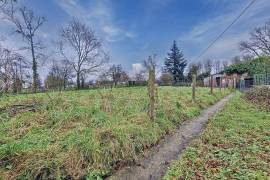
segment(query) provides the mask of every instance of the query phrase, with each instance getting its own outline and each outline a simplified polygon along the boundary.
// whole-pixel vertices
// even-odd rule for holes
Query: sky
[[[53,49],[53,43],[59,36],[59,31],[61,27],[66,25],[71,19],[75,17],[85,23],[94,30],[103,43],[103,47],[110,55],[110,64],[122,64],[125,70],[130,72],[135,73],[141,69],[140,63],[150,55],[156,54],[158,63],[162,67],[164,59],[172,44],[173,40],[176,40],[178,46],[183,52],[186,59],[189,63],[196,61],[205,61],[206,59],[227,60],[237,55],[241,55],[239,51],[239,41],[248,39],[249,33],[254,27],[262,25],[268,20],[270,20],[270,0],[257,0],[251,7],[225,34],[222,38],[199,59],[196,58],[239,14],[251,0],[21,0],[20,2],[36,12],[37,15],[45,16],[47,21],[40,30],[40,37],[45,43],[48,51]],[[24,46],[21,37],[11,32],[11,27],[4,22],[0,22],[0,38],[2,46],[6,46],[15,49]],[[38,68],[45,74],[46,68],[42,65]]]

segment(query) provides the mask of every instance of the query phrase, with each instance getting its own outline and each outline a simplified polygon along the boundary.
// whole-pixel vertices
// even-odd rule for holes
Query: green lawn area
[[[206,129],[201,136],[192,142],[178,161],[174,162],[165,175],[164,179],[246,179],[269,179],[270,173],[270,112],[267,112],[259,108],[242,98],[242,94],[238,93],[225,107],[226,108],[210,121]]]
[[[39,179],[58,178],[67,178],[71,177],[77,179],[81,177],[86,177],[90,178],[106,176],[111,172],[112,168],[123,162],[130,162],[145,149],[154,145],[166,134],[173,132],[180,123],[189,118],[199,115],[201,110],[211,105],[229,93],[229,91],[216,89],[214,95],[209,95],[209,88],[198,88],[197,93],[197,103],[191,101],[191,87],[160,87],[158,90],[158,103],[155,121],[149,121],[147,114],[148,101],[147,98],[147,90],[144,86],[135,88],[123,88],[96,90],[89,90],[48,93],[43,93],[27,95],[2,96],[0,101],[0,176],[4,179],[12,179],[17,178],[26,179],[41,178]],[[13,105],[28,105],[24,107]]]

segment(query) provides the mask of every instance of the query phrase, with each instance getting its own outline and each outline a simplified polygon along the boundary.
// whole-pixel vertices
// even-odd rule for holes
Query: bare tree
[[[129,78],[127,74],[123,69],[121,65],[120,64],[118,65],[112,65],[109,69],[107,73],[107,74],[113,81],[115,86],[116,86],[118,82],[124,82],[129,80]]]
[[[141,71],[135,74],[135,81],[146,81],[145,74],[145,72],[143,71]]]
[[[267,55],[265,56],[270,56],[270,20],[263,25],[263,26],[255,28],[250,34],[250,37],[248,41],[242,41],[240,44],[240,50],[246,53],[251,54],[257,56],[262,56]]]
[[[6,92],[10,90],[13,90],[13,92],[20,92],[22,88],[24,81],[25,72],[27,68],[27,65],[25,60],[24,57],[17,53],[15,53],[8,49],[0,49],[0,79],[2,83],[1,88],[4,92]]]
[[[249,61],[253,59],[255,57],[251,54],[246,54],[248,55],[243,55],[242,58],[243,61]]]
[[[228,61],[224,60],[223,62],[222,60],[222,69],[225,70],[229,65]]]
[[[13,61],[12,62],[12,71],[13,91],[15,93],[21,92],[27,75],[25,72],[28,71],[29,66],[26,60],[21,54],[17,53],[13,53],[12,56]]]
[[[5,92],[7,92],[9,89],[11,85],[12,79],[12,73],[11,69],[12,63],[11,51],[7,49],[1,49],[1,51],[0,56],[1,54],[0,61],[1,78],[2,84],[2,90]]]
[[[189,64],[187,78],[189,82],[192,82],[193,73],[194,74],[197,76],[200,74],[200,66],[199,68],[200,64],[196,63],[191,63],[193,64]]]
[[[241,62],[241,58],[238,56],[236,56],[232,58],[231,61],[232,64],[240,64]]]
[[[16,4],[17,0],[0,0],[0,12],[4,12],[8,11],[13,10],[14,4],[15,2]]]
[[[161,80],[162,85],[172,85],[173,79],[173,78],[170,73],[163,72],[160,77],[160,82]]]
[[[63,82],[63,87],[65,90],[67,86],[69,81],[70,80],[74,77],[73,74],[74,70],[73,72],[73,68],[72,64],[71,64],[66,60],[61,60],[60,62],[61,66],[60,64],[61,70],[61,75],[64,81]]]
[[[76,73],[77,84],[77,88],[80,89],[81,87],[81,75],[84,74],[95,73],[99,71],[103,66],[106,62],[108,60],[108,56],[101,50],[101,42],[97,38],[93,30],[82,23],[78,20],[72,20],[68,25],[68,26],[62,29],[61,34],[62,40],[59,44],[59,48],[62,55],[68,62],[72,64],[73,68]]]
[[[49,74],[47,76],[44,83],[46,88],[48,89],[61,90],[65,90],[70,80],[73,78],[73,73],[72,75],[73,70],[72,66],[65,60],[61,60],[63,61],[53,61],[52,65],[50,68]]]
[[[240,50],[246,53],[251,54],[256,56],[260,56],[260,54],[259,50],[254,43],[245,41],[241,41],[243,42],[240,42]]]
[[[38,31],[45,21],[45,18],[40,16],[36,16],[33,11],[25,7],[15,8],[13,4],[11,4],[15,1],[11,1],[11,2],[10,8],[3,8],[1,9],[4,15],[5,15],[5,19],[12,23],[14,25],[16,33],[20,34],[27,45],[25,48],[26,49],[30,50],[32,57],[32,79],[33,77],[32,88],[35,93],[37,91],[38,81],[38,74],[37,70],[38,62],[37,63],[38,55],[37,50],[41,48],[40,42],[36,39],[36,34],[37,36]]]
[[[198,70],[198,74],[202,74],[203,72],[203,64],[200,62],[197,63]]]
[[[216,74],[220,72],[221,70],[221,65],[220,60],[216,60],[215,62],[214,60],[214,64],[215,72]]]
[[[205,61],[204,65],[204,69],[205,73],[209,73],[209,76],[211,74],[213,66],[213,63],[211,59],[209,59]]]

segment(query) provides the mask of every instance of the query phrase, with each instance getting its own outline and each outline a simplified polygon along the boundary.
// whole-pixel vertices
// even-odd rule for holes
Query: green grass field
[[[194,140],[181,157],[181,160],[174,162],[163,179],[266,179],[270,177],[270,112],[265,111],[258,107],[243,99],[239,93],[224,107],[226,108],[210,121],[205,131],[198,139]]]
[[[201,110],[211,105],[229,93],[229,91],[216,89],[214,95],[209,95],[209,88],[198,88],[197,95],[197,103],[191,102],[191,88],[169,87],[160,87],[158,90],[158,103],[156,113],[156,118],[153,122],[148,119],[147,112],[148,106],[147,89],[143,87],[135,88],[123,88],[95,90],[72,91],[61,93],[57,92],[48,94],[44,93],[26,95],[2,96],[0,103],[0,176],[4,179],[13,179],[18,178],[25,179],[42,178],[40,179],[57,178],[67,178],[71,177],[77,179],[81,177],[94,178],[108,175],[112,169],[124,163],[129,163],[145,149],[154,145],[166,134],[173,132],[178,125],[186,119],[199,115]]]

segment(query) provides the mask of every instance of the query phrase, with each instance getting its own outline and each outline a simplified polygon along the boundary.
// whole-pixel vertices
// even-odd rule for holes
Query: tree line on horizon
[[[46,22],[46,18],[35,14],[35,12],[28,8],[19,4],[16,0],[0,0],[0,12],[3,17],[2,21],[8,23],[13,26],[13,31],[23,40],[24,46],[19,50],[29,52],[31,58],[24,57],[20,52],[5,48],[0,46],[0,86],[2,91],[6,92],[10,91],[15,92],[21,92],[26,85],[31,88],[32,92],[37,92],[41,87],[42,83],[39,76],[38,68],[42,63],[43,59],[50,59],[51,63],[48,74],[45,79],[44,84],[47,89],[65,90],[71,86],[77,89],[81,89],[90,84],[87,77],[92,74],[98,74],[97,83],[109,82],[115,86],[121,83],[131,81],[146,81],[146,68],[139,73],[135,74],[133,78],[129,77],[129,73],[124,70],[121,64],[108,66],[109,57],[108,53],[104,51],[101,40],[96,35],[92,28],[88,26],[75,17],[65,26],[61,28],[58,39],[54,44],[56,50],[52,58],[41,52],[45,48],[39,40],[40,35],[40,29]],[[245,55],[241,58],[238,56],[229,61],[212,60],[210,59],[199,62],[187,62],[182,51],[178,48],[176,40],[174,41],[164,61],[164,65],[162,66],[159,81],[166,85],[177,85],[183,83],[191,82],[193,73],[197,75],[198,80],[203,81],[203,79],[214,73],[218,73],[222,71],[231,64],[237,64],[243,61],[252,59],[253,57],[270,56],[270,21],[261,26],[255,28],[250,34],[249,40],[240,42],[240,49]],[[155,55],[150,57],[155,59]]]

